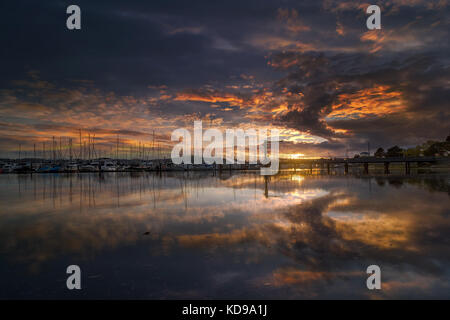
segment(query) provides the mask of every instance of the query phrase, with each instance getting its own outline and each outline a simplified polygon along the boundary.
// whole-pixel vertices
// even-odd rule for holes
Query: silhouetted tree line
[[[450,134],[445,141],[427,141],[426,143],[417,146],[413,148],[403,149],[397,145],[390,148],[385,151],[383,148],[379,147],[374,154],[375,157],[408,157],[431,156],[450,156]]]

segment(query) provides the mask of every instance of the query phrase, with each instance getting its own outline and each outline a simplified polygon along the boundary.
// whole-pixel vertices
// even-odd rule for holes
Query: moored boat
[[[117,167],[114,163],[109,161],[105,161],[103,165],[100,168],[101,171],[108,172],[113,172],[117,171]]]
[[[64,171],[69,173],[78,172],[78,165],[75,163],[70,163],[65,166]]]

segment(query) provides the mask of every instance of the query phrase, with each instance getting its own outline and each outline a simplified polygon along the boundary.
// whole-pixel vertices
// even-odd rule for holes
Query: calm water
[[[182,173],[152,174],[111,173],[107,174],[51,175],[0,175],[0,298],[121,298],[176,299],[242,298],[249,299],[354,298],[450,298],[450,175],[430,174],[407,177],[379,177],[284,174],[266,180],[256,173],[215,176],[210,173]],[[366,289],[366,267],[372,264],[380,265],[382,272],[382,290],[376,292]],[[72,264],[80,265],[82,272],[82,290],[66,290],[66,267]]]

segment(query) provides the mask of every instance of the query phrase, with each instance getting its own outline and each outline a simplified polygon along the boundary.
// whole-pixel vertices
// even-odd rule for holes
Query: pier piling
[[[410,164],[409,162],[405,162],[405,174],[408,174],[406,175],[410,174]]]
[[[390,163],[388,162],[384,162],[384,172],[385,174],[389,174],[390,172],[389,167]]]
[[[370,163],[366,162],[364,164],[364,174],[368,174],[369,172],[369,164]]]

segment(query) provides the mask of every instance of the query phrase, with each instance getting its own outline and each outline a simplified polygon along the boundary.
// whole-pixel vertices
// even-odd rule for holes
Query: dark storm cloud
[[[159,85],[163,84],[182,87],[187,83],[194,85],[201,85],[211,80],[224,81],[233,73],[239,74],[245,71],[265,64],[264,54],[243,49],[240,42],[242,32],[248,29],[252,23],[260,24],[264,21],[255,22],[261,17],[259,6],[252,6],[252,2],[240,3],[238,9],[230,2],[226,7],[217,2],[205,1],[196,1],[188,3],[184,1],[112,1],[96,2],[79,0],[77,3],[82,9],[82,30],[73,32],[66,29],[65,24],[66,16],[65,9],[70,3],[66,1],[49,2],[22,1],[5,3],[2,12],[9,12],[2,19],[1,39],[7,50],[2,50],[1,57],[4,63],[2,83],[6,84],[8,80],[22,78],[23,74],[31,69],[40,70],[44,78],[63,82],[70,78],[94,80],[96,84],[108,89],[127,93],[134,92],[141,93],[150,85]],[[274,11],[268,10],[265,15],[273,19]],[[251,18],[252,13],[258,13],[257,17]]]
[[[370,33],[355,27],[355,19],[344,19],[355,13],[361,16],[362,2],[325,1],[323,6],[336,13],[338,36],[334,36],[331,42],[324,41],[329,38],[326,33],[317,41],[301,50],[290,50],[273,53],[270,65],[286,72],[285,76],[277,82],[274,92],[281,96],[288,94],[297,98],[287,98],[288,112],[278,117],[275,123],[281,123],[293,128],[326,138],[332,145],[351,146],[355,150],[361,149],[369,139],[374,145],[386,147],[394,144],[415,145],[430,139],[442,139],[450,132],[448,102],[450,97],[449,76],[449,59],[448,26],[448,6],[447,2],[401,1],[386,1],[381,4],[383,15],[383,30]],[[360,50],[365,46],[368,50]]]
[[[281,53],[273,57],[273,64],[279,66],[288,65],[290,71],[287,76],[278,82],[278,86],[288,88],[289,93],[302,93],[302,97],[290,104],[290,110],[278,120],[293,128],[333,140],[340,139],[356,147],[363,144],[361,140],[369,140],[378,146],[388,146],[393,143],[410,145],[439,137],[443,138],[449,131],[450,116],[448,106],[450,95],[448,80],[450,75],[448,62],[444,58],[432,52],[413,55],[394,55],[379,57],[371,55],[342,54],[327,56],[310,53]],[[346,108],[352,101],[351,99],[339,101],[339,97],[347,97],[358,92],[363,92],[377,87],[384,88],[385,94],[397,93],[402,99],[400,112],[389,114],[389,106],[380,105],[378,114],[363,114],[353,118],[355,110]],[[343,116],[336,119],[326,118],[333,110],[332,106],[342,102]],[[375,103],[366,92],[364,103]],[[347,130],[346,134],[334,133],[335,129]],[[361,107],[370,107],[368,104]]]

